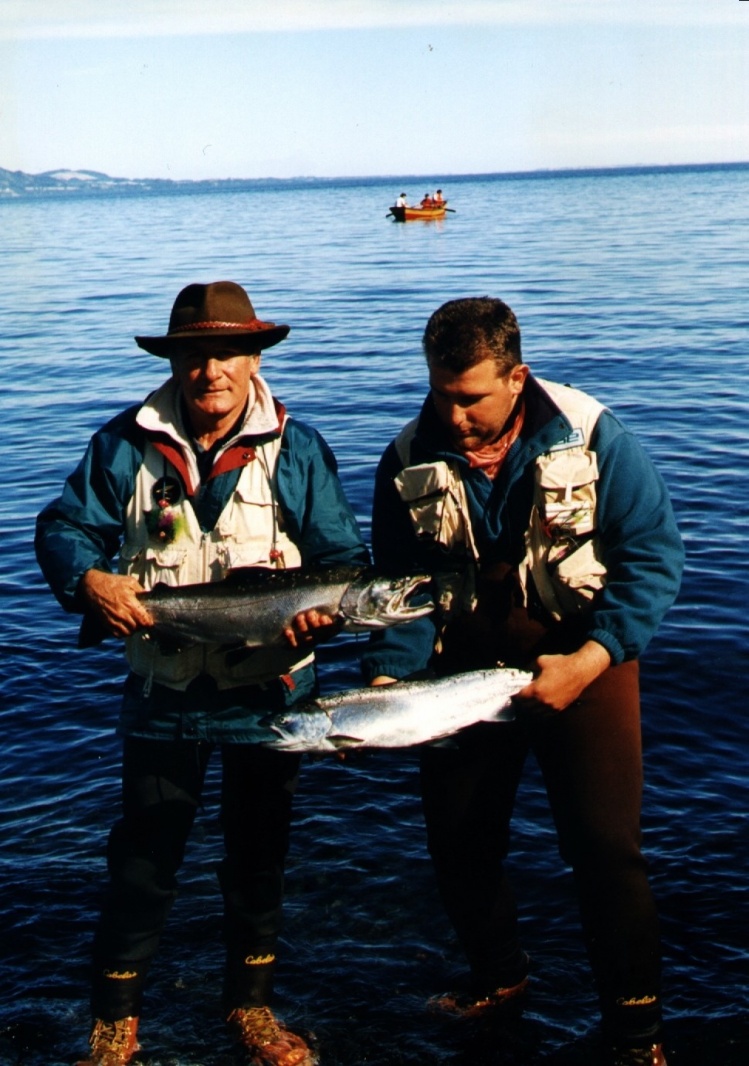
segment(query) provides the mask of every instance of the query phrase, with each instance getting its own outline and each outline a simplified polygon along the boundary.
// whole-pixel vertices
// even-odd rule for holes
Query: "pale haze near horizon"
[[[60,169],[89,169],[123,177],[187,179],[481,173],[563,168],[749,161],[749,2],[745,0],[480,0],[208,0],[4,0],[0,8],[0,167],[34,173]]]

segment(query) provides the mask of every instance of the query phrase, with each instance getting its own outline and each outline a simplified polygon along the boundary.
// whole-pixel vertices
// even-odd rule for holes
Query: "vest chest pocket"
[[[571,451],[567,453],[555,453],[538,460],[536,474],[537,479],[539,516],[546,532],[553,545],[557,542],[566,544],[568,549],[580,538],[584,538],[593,533],[596,527],[596,483],[598,479],[598,470],[595,454],[585,451]]]
[[[464,516],[465,504],[463,500],[464,492],[461,480],[455,477],[445,461],[404,468],[393,481],[401,498],[407,505],[412,524],[418,537],[432,541],[448,548],[453,548],[459,543],[465,544],[468,539],[466,523]]]
[[[600,547],[596,533],[596,514],[598,469],[595,454],[580,449],[562,453],[553,453],[537,461],[537,491],[536,502],[526,538],[528,551],[526,564],[530,569],[542,600],[554,617],[559,618],[585,608],[605,583],[606,569],[599,555]]]
[[[119,572],[135,576],[146,589],[151,589],[159,582],[172,586],[179,584],[188,553],[184,549],[143,547],[124,545],[120,553]]]
[[[284,531],[282,513],[271,493],[271,487],[265,474],[254,462],[243,473],[230,503],[220,517],[216,529],[220,543],[220,560],[225,570],[248,566],[277,566],[281,561],[285,567],[297,567],[301,565],[301,555],[297,547]]]

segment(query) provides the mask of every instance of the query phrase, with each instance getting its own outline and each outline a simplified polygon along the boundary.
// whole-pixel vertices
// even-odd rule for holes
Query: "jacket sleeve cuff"
[[[399,664],[394,662],[377,664],[369,662],[362,663],[362,675],[366,684],[370,684],[375,678],[383,676],[399,680],[408,675],[408,671],[404,671],[403,664]]]
[[[587,634],[587,638],[596,642],[603,646],[610,655],[612,665],[618,665],[624,661],[625,657],[625,650],[616,638],[609,632],[603,629],[593,629]]]

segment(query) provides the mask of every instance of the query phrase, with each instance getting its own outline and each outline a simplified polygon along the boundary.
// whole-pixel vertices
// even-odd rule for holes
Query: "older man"
[[[124,638],[129,667],[118,729],[124,739],[122,817],[111,831],[108,848],[109,885],[94,942],[91,1052],[79,1066],[125,1066],[138,1049],[136,1035],[145,978],[176,891],[176,876],[198,805],[210,751],[220,745],[223,765],[221,813],[226,853],[220,867],[226,948],[225,1009],[233,1034],[251,1063],[307,1066],[317,1060],[303,1039],[281,1025],[268,1007],[281,917],[283,871],[299,757],[257,747],[257,719],[313,693],[316,683],[313,643],[331,631],[331,619],[312,611],[296,619],[283,649],[254,649],[243,656],[222,646],[200,645],[169,654],[147,637],[151,618],[137,594],[161,581],[173,585],[220,579],[233,567],[320,567],[369,561],[356,521],[343,493],[332,453],[317,432],[290,418],[259,373],[261,352],[286,338],[290,327],[258,320],[245,290],[233,282],[189,285],[176,297],[166,335],[135,338],[142,349],[170,360],[172,376],[143,403],[123,412],[97,432],[61,494],[39,517],[36,543],[39,565],[66,610],[82,612],[110,633]],[[109,564],[119,556],[118,573]]]
[[[637,660],[677,593],[684,554],[664,483],[633,436],[595,399],[577,390],[533,377],[521,359],[520,332],[513,312],[502,301],[485,297],[450,301],[432,315],[423,338],[431,388],[421,413],[385,451],[378,470],[373,517],[373,549],[377,564],[442,571],[443,627],[430,618],[371,639],[364,670],[374,684],[401,678],[428,667],[445,674],[502,663],[534,669],[534,679],[519,695],[515,723],[472,727],[448,744],[423,750],[422,786],[429,845],[441,894],[469,962],[471,983],[466,997],[444,996],[438,1005],[462,1016],[517,1008],[527,985],[528,958],[519,943],[514,899],[503,868],[513,804],[526,754],[531,749],[541,766],[563,856],[574,872],[587,948],[598,987],[609,1060],[619,1066],[663,1066],[658,924],[639,841],[642,774]]]

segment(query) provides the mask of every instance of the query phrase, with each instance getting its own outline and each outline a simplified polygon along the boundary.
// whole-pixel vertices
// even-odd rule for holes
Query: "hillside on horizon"
[[[364,185],[396,185],[407,181],[457,183],[482,179],[511,180],[522,178],[539,178],[578,177],[639,172],[652,173],[678,170],[682,171],[742,169],[749,167],[749,162],[670,164],[614,167],[549,169],[517,172],[496,172],[484,174],[414,174],[324,177],[264,178],[182,179],[146,178],[119,178],[96,170],[59,168],[36,174],[10,170],[0,167],[0,200],[16,198],[97,195],[183,194],[216,191],[236,191],[281,188],[295,189],[316,186],[331,186],[354,187]]]

